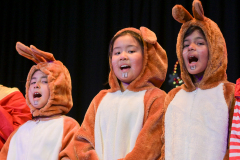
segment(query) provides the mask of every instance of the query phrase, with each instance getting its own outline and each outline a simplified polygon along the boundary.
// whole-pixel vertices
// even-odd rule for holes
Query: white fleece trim
[[[40,121],[38,122],[31,120],[28,121],[20,127],[16,133],[15,133],[10,142],[8,154],[7,159],[10,160],[45,160],[49,159],[53,160],[57,160],[61,149],[62,144],[63,128],[63,118],[56,118],[58,119],[54,119],[46,121]]]
[[[7,96],[8,95],[16,91],[19,91],[19,89],[15,87],[11,88],[3,86],[4,85],[0,85],[0,100],[1,100]]]
[[[235,104],[236,105],[240,106],[240,102],[236,101]]]
[[[166,160],[172,160],[176,159],[187,160],[208,160],[223,159],[226,152],[227,145],[228,127],[228,120],[229,116],[228,109],[223,92],[223,85],[221,82],[217,87],[210,89],[204,90],[198,89],[192,92],[188,92],[181,90],[176,94],[174,98],[169,105],[165,117],[165,155]]]
[[[105,97],[102,100],[98,108],[95,121],[95,149],[98,155],[101,160],[114,160],[125,157],[127,153],[131,152],[135,144],[136,140],[140,131],[141,131],[143,123],[144,111],[144,97],[146,90],[138,92],[134,92],[127,90],[123,92],[119,91],[112,93],[107,93]]]

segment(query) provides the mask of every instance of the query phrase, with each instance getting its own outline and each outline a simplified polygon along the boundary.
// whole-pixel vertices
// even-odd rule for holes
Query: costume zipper
[[[192,111],[194,107],[194,103],[197,92],[198,89],[197,89],[193,91],[193,95],[194,93],[193,98],[192,104],[190,109],[191,109],[189,117],[191,121],[192,113]],[[187,152],[189,152],[189,144],[188,142]],[[189,129],[190,128],[192,121],[188,122],[190,123],[189,125]],[[189,156],[189,153],[185,154]],[[191,136],[188,136],[189,139]],[[189,158],[190,157],[186,158],[189,159]]]

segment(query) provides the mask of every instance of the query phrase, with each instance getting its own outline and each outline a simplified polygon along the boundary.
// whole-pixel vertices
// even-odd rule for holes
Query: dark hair
[[[184,36],[183,40],[191,34],[196,30],[198,30],[200,33],[201,34],[203,35],[205,39],[206,39],[205,35],[203,31],[200,27],[196,26],[193,26],[189,27]]]
[[[131,35],[134,39],[136,39],[139,44],[141,47],[142,51],[144,50],[144,46],[142,38],[139,34],[133,31],[127,30],[125,31],[124,31],[113,37],[110,42],[109,47],[109,51],[108,56],[111,57],[113,51],[113,47],[115,40],[121,36],[127,35],[127,34]]]

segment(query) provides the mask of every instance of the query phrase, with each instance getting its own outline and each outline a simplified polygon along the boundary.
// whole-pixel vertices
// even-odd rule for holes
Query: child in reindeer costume
[[[0,154],[0,159],[32,159],[36,160],[57,159],[64,159],[66,156],[71,158],[76,156],[72,152],[65,153],[72,148],[69,144],[74,134],[79,128],[79,124],[73,119],[63,115],[69,112],[73,105],[71,91],[72,88],[70,74],[66,67],[59,61],[55,60],[52,54],[38,50],[36,47],[32,46],[30,48],[18,42],[16,46],[17,51],[23,56],[34,61],[37,65],[32,66],[27,77],[26,88],[26,101],[32,113],[33,119],[28,121],[12,133],[5,144]]]
[[[162,145],[161,140],[162,134],[163,106],[166,93],[159,89],[165,79],[167,68],[167,58],[166,53],[158,43],[155,33],[144,27],[141,27],[140,30],[133,28],[125,28],[116,33],[110,43],[109,52],[109,60],[110,68],[109,79],[110,89],[100,91],[92,101],[87,111],[83,122],[74,140],[74,145],[78,159],[86,159],[117,160],[115,159],[138,160],[156,159],[160,158]]]
[[[234,99],[234,84],[227,81],[226,68],[227,70],[227,52],[225,40],[217,24],[208,18],[204,16],[202,5],[199,0],[194,0],[192,7],[194,19],[186,9],[180,5],[174,6],[172,10],[173,17],[179,22],[183,24],[178,35],[176,49],[181,71],[181,76],[184,82],[184,84],[170,91],[165,100],[166,113],[165,114],[165,159],[168,160],[179,159],[183,160],[190,159],[198,160],[228,159],[229,137],[235,100]]]

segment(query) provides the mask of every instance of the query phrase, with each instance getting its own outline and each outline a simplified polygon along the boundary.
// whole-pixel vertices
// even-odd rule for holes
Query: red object
[[[15,91],[5,97],[1,100],[0,101],[0,151],[1,149],[9,136],[16,128],[25,122],[31,119],[32,119],[32,114],[31,116],[30,110],[26,103],[26,101],[21,92],[19,91]]]
[[[235,90],[235,94],[234,94],[236,98],[237,101],[240,101],[240,77],[236,82]]]

